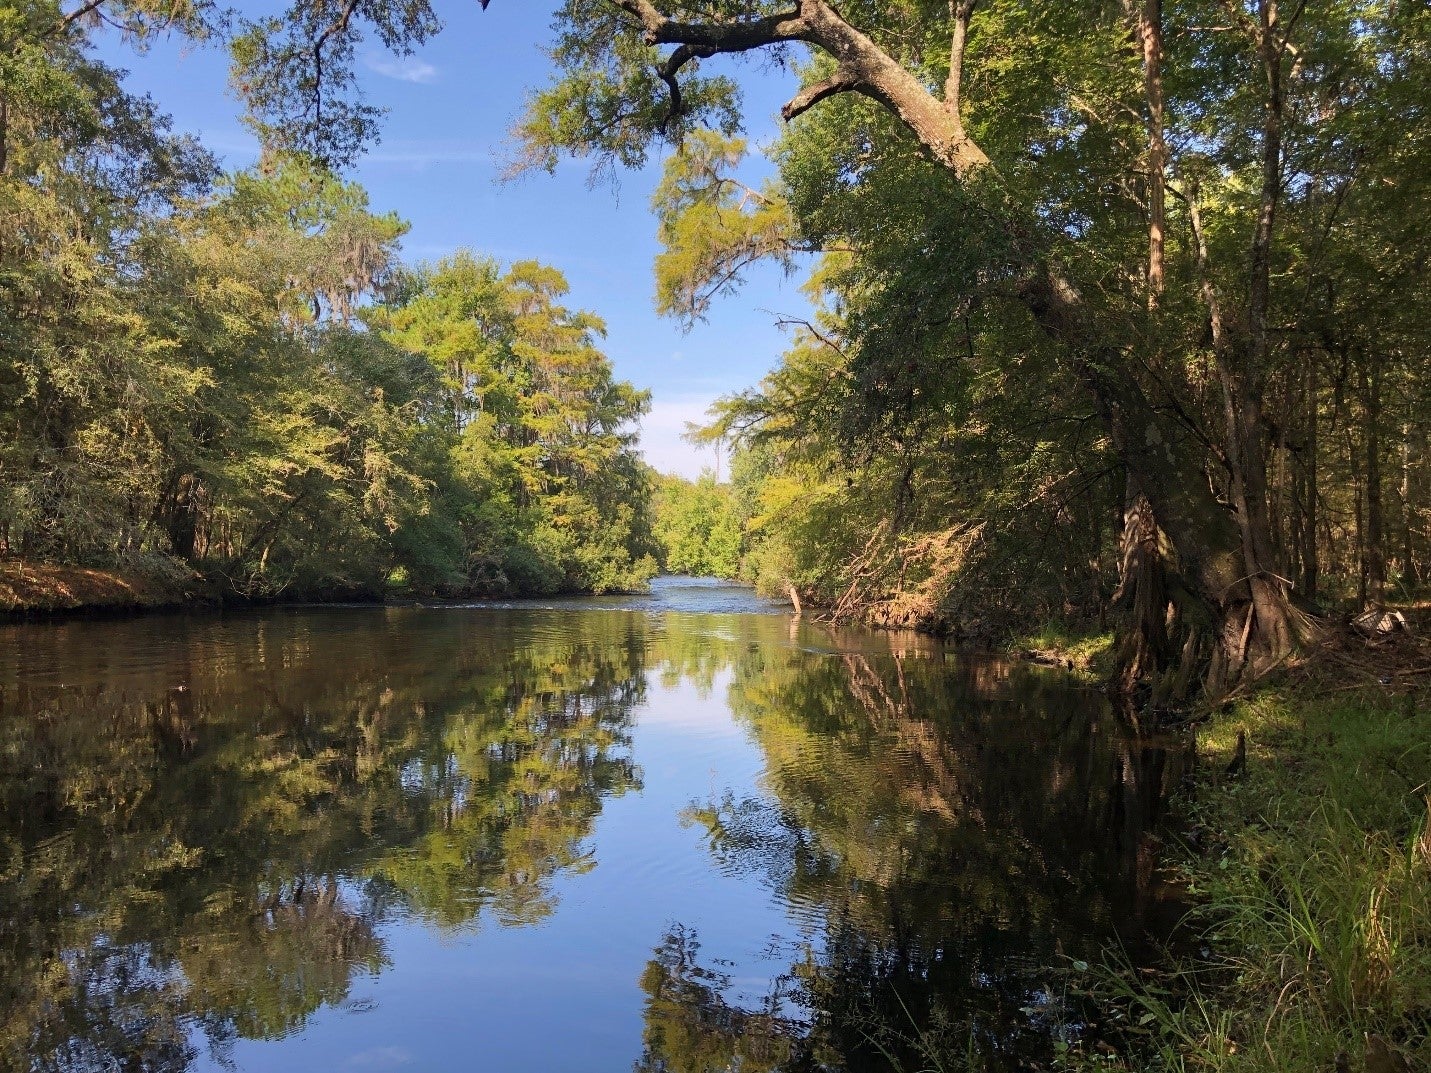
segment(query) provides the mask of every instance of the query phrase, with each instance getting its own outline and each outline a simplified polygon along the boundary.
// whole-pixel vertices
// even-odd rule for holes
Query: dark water
[[[962,657],[927,638],[820,629],[728,585],[665,583],[653,597],[480,608],[339,608],[0,627],[0,1067],[7,1070],[532,1071],[886,1070],[885,1049],[913,1071],[928,1061],[904,1041],[918,1032],[997,1068],[1046,1062],[1057,1042],[1086,1030],[1068,965],[1162,926],[1150,835],[1172,765],[1059,673]]]

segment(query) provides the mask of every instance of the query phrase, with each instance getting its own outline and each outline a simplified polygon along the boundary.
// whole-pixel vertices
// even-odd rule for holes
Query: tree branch
[[[967,43],[968,28],[977,0],[950,0],[949,6],[953,27],[951,41],[949,70],[944,92],[945,109],[954,117],[959,117],[963,61]]]
[[[343,9],[336,20],[321,32],[313,42],[312,51],[314,70],[314,130],[320,129],[322,120],[323,64],[322,49],[333,34],[346,31],[360,0],[347,0]]]
[[[666,121],[668,125],[681,116],[683,108],[683,99],[677,75],[681,68],[687,63],[695,59],[708,57],[715,54],[714,49],[682,44],[660,64],[656,66],[656,72],[669,89],[670,101]]]
[[[800,8],[754,20],[697,24],[676,22],[660,12],[650,0],[610,0],[616,6],[634,17],[642,24],[646,44],[688,44],[721,52],[745,52],[773,43],[799,39],[807,27]]]
[[[80,19],[101,7],[107,0],[90,0],[73,11],[63,16],[59,23],[54,26],[45,36],[49,36],[57,32],[63,31]]]
[[[861,90],[864,81],[853,71],[840,68],[830,77],[805,87],[781,108],[782,118],[788,122],[826,98],[840,93]]]
[[[651,0],[607,0],[640,24],[647,45],[693,46],[689,55],[678,50],[658,69],[669,87],[676,74],[668,65],[679,66],[695,56],[740,53],[779,43],[801,41],[815,46],[835,60],[837,71],[834,82],[804,90],[786,108],[787,118],[832,93],[853,90],[869,96],[889,110],[917,137],[923,147],[941,164],[964,176],[989,163],[986,154],[967,137],[957,115],[951,115],[920,81],[864,33],[849,23],[825,0],[798,0],[797,8],[751,20],[697,24],[677,22],[662,14]],[[955,0],[970,5],[972,0]]]

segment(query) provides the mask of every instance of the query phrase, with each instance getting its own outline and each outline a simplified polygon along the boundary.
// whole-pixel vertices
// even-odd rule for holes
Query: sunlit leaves
[[[726,76],[701,74],[701,60],[693,60],[671,78],[679,84],[679,99],[659,71],[669,51],[646,44],[640,24],[605,0],[567,0],[556,19],[556,41],[549,51],[558,75],[550,86],[531,95],[524,117],[515,129],[520,149],[514,167],[553,169],[562,153],[593,160],[594,175],[613,165],[636,168],[645,163],[653,144],[679,145],[686,135],[706,127],[730,136],[738,129],[740,96],[736,83]]]
[[[462,548],[457,575],[479,591],[602,591],[640,586],[653,571],[647,509],[649,490],[644,469],[636,456],[634,423],[648,406],[648,395],[613,377],[610,362],[596,346],[605,328],[597,316],[559,304],[569,287],[559,270],[535,261],[518,261],[507,268],[464,251],[406,276],[390,304],[367,312],[366,319],[396,346],[424,356],[443,383],[442,410],[451,444],[450,465],[438,495],[453,513]]]

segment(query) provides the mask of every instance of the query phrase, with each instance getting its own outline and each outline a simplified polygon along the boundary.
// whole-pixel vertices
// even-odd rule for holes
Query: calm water
[[[533,1071],[885,1070],[880,1051],[921,1029],[1012,1069],[1042,1060],[1058,1039],[1086,1030],[1066,966],[1118,937],[1131,944],[1161,919],[1150,834],[1172,766],[1060,673],[972,658],[912,635],[828,631],[727,585],[664,581],[652,597],[473,607],[312,609],[0,627],[0,1068],[20,1070]]]

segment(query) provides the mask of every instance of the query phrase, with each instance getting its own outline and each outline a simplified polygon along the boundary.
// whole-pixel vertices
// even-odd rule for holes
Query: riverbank
[[[1115,964],[1090,970],[1094,991],[1106,997],[1123,1044],[1116,1055],[1101,1051],[1069,1055],[1072,1068],[1202,1071],[1338,1071],[1392,1073],[1431,1068],[1431,690],[1424,675],[1383,674],[1369,683],[1303,678],[1233,703],[1196,730],[1200,764],[1187,804],[1191,821],[1185,841],[1171,861],[1199,906],[1187,918],[1177,947],[1200,953],[1173,962],[1164,976],[1133,978]],[[1428,653],[1416,645],[1409,668]]]
[[[0,614],[9,617],[35,617],[72,613],[120,613],[216,603],[218,598],[191,573],[169,561],[148,562],[128,568],[93,568],[9,560],[0,562]]]
[[[626,589],[559,591],[553,592],[520,590],[508,593],[445,591],[436,593],[395,586],[387,588],[331,586],[325,589],[251,594],[237,592],[226,582],[203,576],[174,559],[147,557],[126,568],[96,568],[0,559],[0,621],[96,615],[107,616],[189,608],[252,607],[279,603],[315,606],[338,603],[410,603],[418,601],[459,602],[483,601],[498,604],[508,600],[565,599],[595,596],[651,596],[652,582],[644,590]],[[722,605],[709,610],[730,610]]]
[[[1431,644],[1416,639],[1425,618],[1407,607],[1415,631],[1369,641],[1350,630],[1333,632],[1283,679],[1212,711],[1189,731],[1199,758],[1181,807],[1188,820],[1184,839],[1169,848],[1166,866],[1195,904],[1170,945],[1179,952],[1158,975],[1132,974],[1115,954],[1106,965],[1072,971],[1078,989],[1089,988],[1111,1015],[1099,1031],[1064,1055],[1065,1068],[1260,1073],[1400,1073],[1431,1068]],[[1009,655],[1104,679],[1111,671],[1112,637],[1054,625],[1010,642]]]
[[[1033,633],[1017,636],[1007,644],[1006,649],[1011,657],[1046,666],[1061,667],[1090,682],[1107,682],[1114,673],[1115,639],[1112,631],[1074,626],[1058,621],[1049,621]]]

